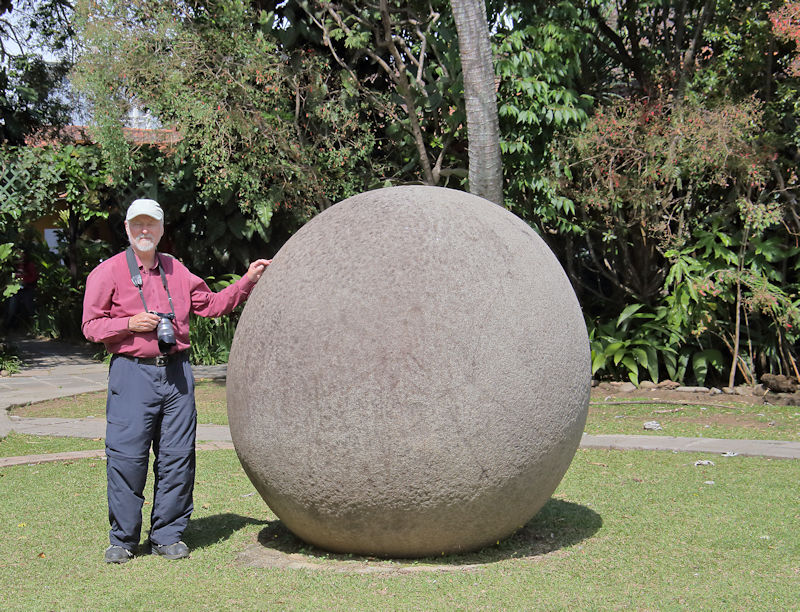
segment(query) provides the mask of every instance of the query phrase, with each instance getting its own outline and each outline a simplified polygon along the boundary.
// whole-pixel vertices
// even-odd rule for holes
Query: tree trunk
[[[79,269],[78,260],[78,247],[77,243],[80,234],[79,229],[79,222],[78,213],[72,204],[68,204],[69,209],[67,237],[68,241],[67,247],[68,259],[68,264],[72,287],[77,289],[79,285],[78,278]]]
[[[457,29],[463,76],[469,145],[469,191],[498,204],[503,204],[503,181],[494,69],[484,0],[450,0]]]
[[[737,277],[736,286],[735,320],[734,325],[734,342],[732,352],[732,364],[729,375],[728,387],[732,389],[734,387],[736,370],[739,358],[740,337],[741,319],[741,299],[742,299],[740,278]]]

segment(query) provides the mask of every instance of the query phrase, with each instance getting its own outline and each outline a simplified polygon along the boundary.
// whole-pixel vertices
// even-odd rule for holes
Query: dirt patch
[[[775,393],[758,388],[752,390],[740,389],[738,393],[732,394],[719,393],[708,391],[681,391],[666,388],[626,390],[620,383],[603,382],[592,388],[591,399],[592,403],[609,402],[623,402],[642,401],[665,404],[731,406],[772,404],[773,405],[800,405],[800,393]]]
[[[602,519],[597,513],[587,507],[560,499],[554,496],[526,525],[494,546],[489,546],[481,550],[426,559],[385,559],[327,552],[305,543],[288,530],[280,520],[269,522],[252,543],[236,557],[236,564],[246,567],[292,569],[358,574],[376,574],[384,576],[396,576],[419,573],[477,572],[491,564],[509,559],[535,561],[565,554],[564,549],[592,536],[602,526]]]
[[[260,543],[253,543],[237,556],[236,563],[243,566],[261,568],[324,571],[339,573],[396,575],[420,573],[457,572],[475,572],[486,564],[438,565],[414,565],[410,563],[364,559],[353,559],[335,558],[324,562],[316,561],[306,555],[298,553],[290,553],[266,547]]]

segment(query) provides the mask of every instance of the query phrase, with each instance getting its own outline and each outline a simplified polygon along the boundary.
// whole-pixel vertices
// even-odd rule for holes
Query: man
[[[9,330],[32,317],[35,313],[34,302],[35,289],[38,278],[38,271],[36,265],[27,250],[23,250],[18,256],[15,262],[15,278],[21,285],[18,291],[9,298],[5,326]]]
[[[82,330],[87,340],[104,343],[111,356],[108,387],[106,444],[110,545],[105,552],[106,563],[124,563],[132,558],[140,537],[144,488],[151,443],[154,455],[154,485],[149,540],[152,553],[171,559],[189,557],[189,549],[181,539],[193,509],[196,418],[193,375],[188,359],[190,313],[210,317],[225,315],[247,298],[271,260],[259,259],[251,264],[244,278],[214,294],[203,281],[175,259],[155,250],[164,232],[163,212],[156,200],[142,199],[134,201],[127,211],[125,225],[131,248],[101,263],[88,276],[84,301]]]

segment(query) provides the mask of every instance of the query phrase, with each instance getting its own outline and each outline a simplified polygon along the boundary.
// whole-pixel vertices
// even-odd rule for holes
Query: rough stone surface
[[[497,541],[524,525],[550,497],[571,462],[584,428],[590,391],[589,343],[578,302],[559,263],[536,233],[511,213],[478,197],[438,187],[398,187],[368,192],[336,204],[307,224],[282,248],[249,299],[238,326],[228,366],[228,406],[231,435],[242,465],[264,500],[289,529],[307,542],[333,551],[397,557],[425,556],[470,550]]]

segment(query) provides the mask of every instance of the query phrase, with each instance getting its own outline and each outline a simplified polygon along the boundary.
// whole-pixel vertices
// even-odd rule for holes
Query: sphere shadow
[[[585,506],[557,499],[550,499],[534,518],[513,534],[497,543],[475,551],[447,555],[418,558],[391,558],[335,553],[318,548],[305,542],[290,532],[280,520],[268,521],[266,527],[258,533],[258,544],[265,549],[286,555],[301,555],[310,561],[343,562],[364,562],[381,561],[399,565],[434,564],[441,566],[470,566],[483,565],[513,559],[538,557],[578,543],[589,538],[601,528],[603,522],[601,516]]]

